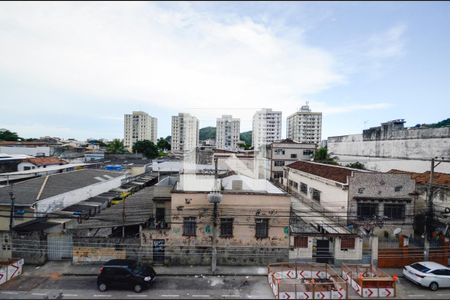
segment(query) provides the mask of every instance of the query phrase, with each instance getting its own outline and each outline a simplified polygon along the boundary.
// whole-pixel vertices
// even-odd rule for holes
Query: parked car
[[[403,273],[407,279],[421,286],[430,288],[431,290],[435,291],[440,288],[450,287],[450,268],[435,262],[426,261],[422,262],[414,263],[403,268]]]
[[[97,280],[98,289],[103,292],[109,289],[132,289],[137,293],[141,292],[144,289],[149,287],[151,282],[155,279],[156,275],[155,271],[150,265],[139,263],[135,260],[117,259],[106,262],[101,268]]]

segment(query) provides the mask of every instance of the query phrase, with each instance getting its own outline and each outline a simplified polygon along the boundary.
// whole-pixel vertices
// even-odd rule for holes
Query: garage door
[[[72,250],[73,248],[72,235],[66,234],[61,235],[47,235],[48,256],[48,260],[61,260],[72,259]]]

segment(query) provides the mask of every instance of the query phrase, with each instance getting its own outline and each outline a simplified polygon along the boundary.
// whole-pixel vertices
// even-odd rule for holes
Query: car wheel
[[[102,292],[103,292],[107,290],[107,287],[105,283],[101,283],[98,285],[98,289]]]
[[[434,282],[433,282],[429,285],[429,288],[433,291],[439,290],[437,289],[439,288],[438,283]]]
[[[137,283],[134,287],[134,291],[137,293],[140,293],[142,290],[142,285],[138,284]]]

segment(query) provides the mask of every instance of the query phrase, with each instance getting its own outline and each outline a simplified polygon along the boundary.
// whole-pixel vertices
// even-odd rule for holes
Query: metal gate
[[[316,257],[316,262],[321,263],[329,263],[332,257],[331,258],[331,254],[329,250],[329,240],[317,240]]]
[[[73,246],[72,235],[68,234],[60,234],[56,235],[50,234],[47,237],[47,244],[48,260],[62,260],[69,259],[71,260],[73,255],[72,250],[73,252]]]

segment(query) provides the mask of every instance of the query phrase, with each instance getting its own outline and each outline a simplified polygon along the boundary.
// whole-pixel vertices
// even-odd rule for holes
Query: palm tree
[[[114,139],[114,140],[110,142],[107,146],[107,152],[113,154],[122,154],[127,152],[122,141],[118,139]]]

